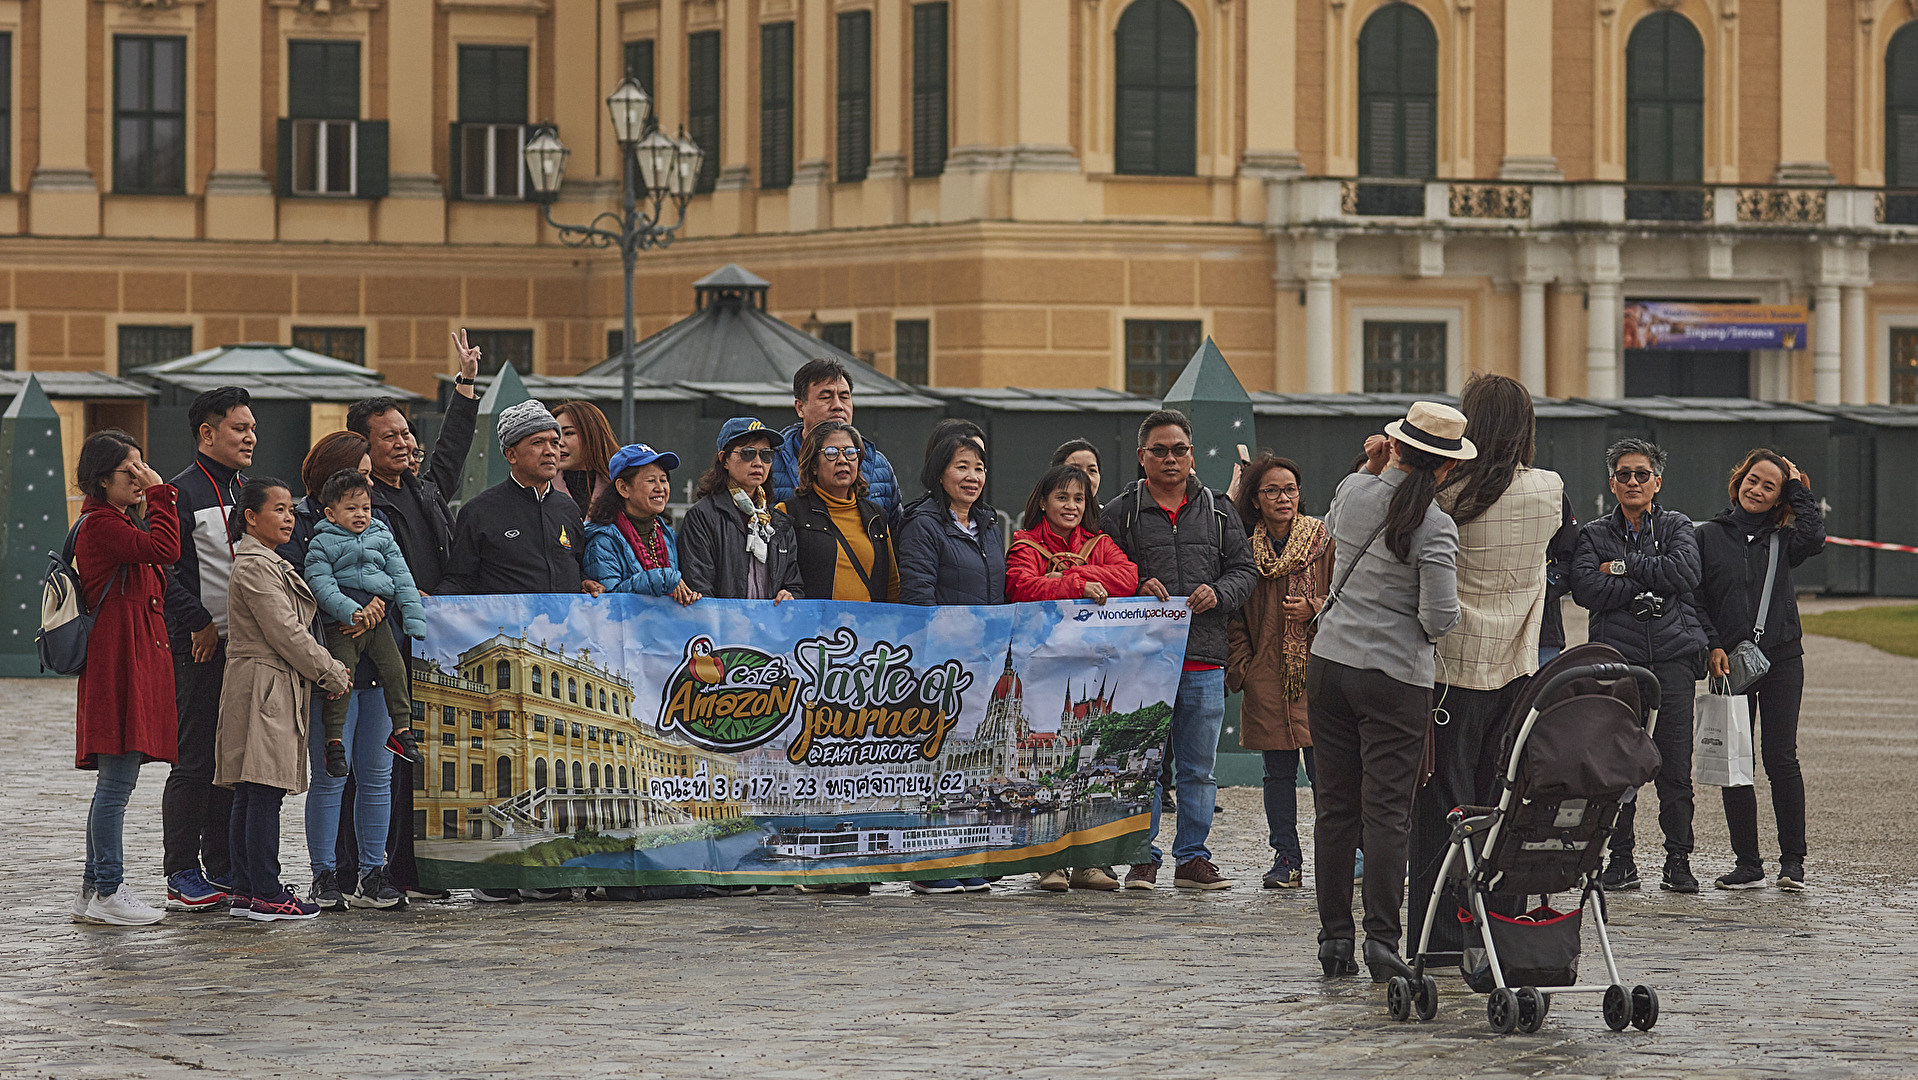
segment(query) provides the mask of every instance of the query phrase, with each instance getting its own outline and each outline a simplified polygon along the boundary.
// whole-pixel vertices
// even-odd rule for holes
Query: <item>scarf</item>
[[[1327,545],[1329,535],[1322,520],[1298,514],[1281,550],[1276,550],[1263,520],[1254,528],[1251,544],[1258,573],[1268,579],[1286,579],[1285,596],[1309,597],[1311,593],[1310,567],[1321,556]],[[1285,694],[1288,701],[1297,701],[1303,696],[1310,643],[1306,620],[1287,619],[1284,623],[1282,646],[1282,666]]]
[[[1735,504],[1731,507],[1729,516],[1734,525],[1743,533],[1748,541],[1764,528],[1773,524],[1775,510],[1769,510],[1761,514],[1753,514],[1743,509],[1741,505]]]
[[[728,484],[732,502],[746,517],[748,551],[756,561],[763,564],[767,561],[768,544],[774,533],[770,511],[763,503],[755,503],[752,497],[736,484]],[[760,498],[765,498],[761,489]]]
[[[656,516],[648,519],[650,527],[648,534],[642,539],[637,527],[630,517],[623,511],[615,516],[615,524],[623,537],[633,550],[642,568],[648,570],[670,569],[670,562],[659,520]]]

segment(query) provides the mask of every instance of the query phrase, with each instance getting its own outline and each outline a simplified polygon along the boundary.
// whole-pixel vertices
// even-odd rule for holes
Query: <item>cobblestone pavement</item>
[[[1802,744],[1812,798],[1812,891],[1625,895],[1614,900],[1615,935],[1626,979],[1658,988],[1665,1012],[1653,1032],[1610,1033],[1591,998],[1560,999],[1541,1034],[1494,1037],[1484,1023],[1484,1000],[1444,977],[1440,1018],[1427,1025],[1392,1024],[1370,983],[1317,976],[1311,891],[1261,891],[1255,877],[1267,862],[1256,791],[1229,789],[1215,837],[1219,863],[1242,884],[1221,893],[1044,894],[1017,878],[989,895],[915,898],[896,885],[862,901],[788,895],[643,904],[555,903],[506,908],[455,901],[397,912],[328,914],[313,923],[265,925],[184,913],[142,930],[75,926],[61,911],[79,876],[89,776],[71,769],[71,683],[49,680],[0,682],[0,814],[11,823],[0,861],[0,1077],[340,1076],[345,1077],[825,1076],[1068,1076],[1878,1077],[1918,1074],[1918,903],[1909,829],[1918,733],[1918,663],[1847,643],[1814,638]],[[158,899],[158,805],[165,767],[146,768],[130,812],[129,886]],[[1701,878],[1730,866],[1721,815],[1708,789],[1698,811]],[[284,829],[289,880],[304,881],[298,799],[290,800]],[[1585,972],[1603,971],[1589,943]]]

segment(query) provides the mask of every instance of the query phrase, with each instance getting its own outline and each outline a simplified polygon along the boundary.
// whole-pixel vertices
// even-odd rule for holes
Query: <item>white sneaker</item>
[[[77,923],[92,924],[97,924],[101,921],[93,918],[88,913],[88,909],[95,893],[83,886],[76,893],[69,906],[69,913],[72,920]]]
[[[147,925],[159,922],[166,916],[164,911],[149,905],[135,897],[127,889],[123,888],[108,896],[95,895],[87,907],[86,914],[92,921],[112,925]]]

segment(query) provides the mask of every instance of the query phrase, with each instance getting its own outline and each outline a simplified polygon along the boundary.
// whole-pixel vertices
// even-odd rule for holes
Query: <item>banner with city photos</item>
[[[849,602],[701,600],[686,608],[664,598],[614,594],[438,597],[427,600],[428,638],[414,648],[413,715],[421,730],[423,784],[416,782],[414,823],[422,882],[430,887],[535,888],[706,884],[724,886],[980,877],[1144,861],[1154,781],[1180,675],[1189,614],[1182,602],[1145,599],[935,608]]]

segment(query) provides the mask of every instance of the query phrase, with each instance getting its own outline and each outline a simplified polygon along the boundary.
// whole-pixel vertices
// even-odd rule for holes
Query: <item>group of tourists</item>
[[[1224,493],[1197,480],[1191,423],[1172,409],[1150,414],[1137,431],[1138,478],[1102,504],[1100,450],[1081,438],[1058,447],[1009,539],[984,495],[990,456],[986,432],[963,418],[940,421],[924,446],[920,498],[905,502],[892,463],[853,423],[853,374],[833,359],[809,362],[793,378],[797,422],[778,430],[751,416],[725,421],[683,514],[668,516],[681,456],[640,443],[622,446],[595,405],[524,401],[499,412],[495,434],[511,475],[451,512],[447,501],[476,432],[478,352],[456,334],[461,372],[430,460],[393,398],[363,400],[305,458],[299,500],[282,480],[245,475],[258,436],[244,389],[209,390],[189,410],[197,456],[167,484],[124,432],[98,432],[82,448],[76,480],[85,497],[75,562],[99,618],[79,690],[77,767],[98,770],[75,920],[133,925],[164,915],[123,889],[122,817],[142,762],[171,762],[163,811],[168,906],[273,921],[445,896],[422,887],[412,858],[412,769],[419,763],[407,677],[411,644],[425,633],[421,595],[629,592],[696,604],[706,597],[970,605],[1143,596],[1186,604],[1192,616],[1165,747],[1171,790],[1154,800],[1147,857],[1133,866],[1059,869],[1038,876],[1039,889],[1154,890],[1161,874],[1160,811],[1176,806],[1171,884],[1200,891],[1232,887],[1207,846],[1217,799],[1213,768],[1228,692],[1243,693],[1241,744],[1264,755],[1270,889],[1304,884],[1295,776],[1308,776],[1316,814],[1313,864],[1325,974],[1398,974],[1406,887],[1421,912],[1444,849],[1449,808],[1493,801],[1494,734],[1529,680],[1564,644],[1557,603],[1567,593],[1590,614],[1590,636],[1657,673],[1663,690],[1654,734],[1664,762],[1655,784],[1667,853],[1661,887],[1692,893],[1691,714],[1698,679],[1723,675],[1740,644],[1754,641],[1772,665],[1751,691],[1780,834],[1779,888],[1805,887],[1804,794],[1794,747],[1804,667],[1791,569],[1822,549],[1824,524],[1807,478],[1783,456],[1756,449],[1731,473],[1728,510],[1700,526],[1656,502],[1666,454],[1643,440],[1621,440],[1606,453],[1616,511],[1580,526],[1557,474],[1534,467],[1533,401],[1520,383],[1499,375],[1474,375],[1456,407],[1422,401],[1367,442],[1323,520],[1304,515],[1301,466],[1270,452],[1240,463]],[[1765,885],[1752,788],[1724,789],[1737,865],[1715,883],[1730,890]],[[278,814],[285,794],[303,792],[312,886],[301,895],[281,879]],[[1601,880],[1608,891],[1638,888],[1629,805]],[[991,890],[992,880],[928,876],[909,888],[932,895]],[[564,897],[568,890],[480,890],[479,900],[508,903]],[[868,893],[870,882],[797,886],[801,892]],[[1365,947],[1355,950],[1354,884],[1359,884]]]

